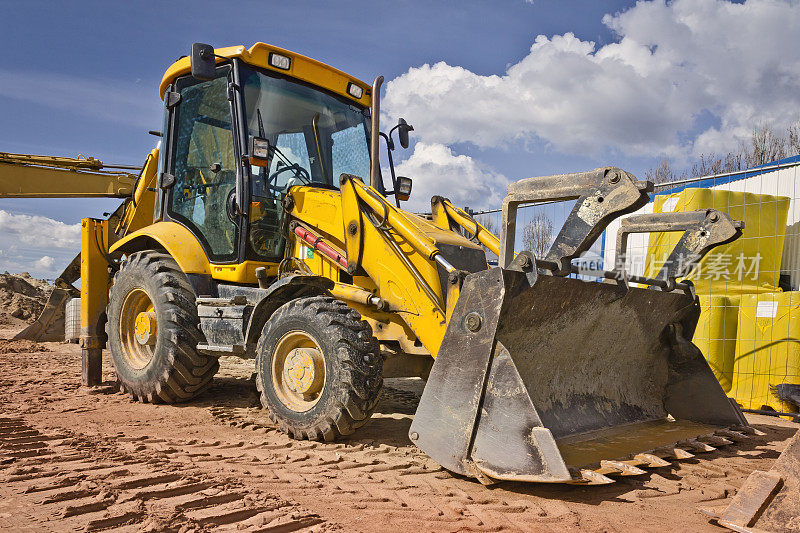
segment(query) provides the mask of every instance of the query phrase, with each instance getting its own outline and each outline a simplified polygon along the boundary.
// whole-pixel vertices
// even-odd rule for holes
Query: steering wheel
[[[311,183],[311,179],[309,174],[307,170],[303,167],[297,163],[293,163],[293,164],[279,168],[268,177],[267,183],[270,184],[274,181],[276,181],[278,176],[284,172],[291,170],[294,171],[296,177],[300,179],[306,183]]]

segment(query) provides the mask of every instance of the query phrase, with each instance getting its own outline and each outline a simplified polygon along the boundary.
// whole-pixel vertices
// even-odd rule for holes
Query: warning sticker
[[[314,257],[314,249],[309,247],[304,244],[301,244],[300,249],[299,258],[302,259],[313,259]]]
[[[757,304],[756,314],[756,318],[775,318],[777,314],[778,305],[778,301],[759,301]]]

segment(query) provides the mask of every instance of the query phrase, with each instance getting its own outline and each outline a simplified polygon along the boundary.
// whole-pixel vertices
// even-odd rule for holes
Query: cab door
[[[236,193],[239,180],[237,169],[237,154],[232,115],[232,107],[228,98],[228,80],[230,66],[217,68],[217,77],[209,81],[200,81],[190,77],[180,78],[172,89],[180,95],[172,113],[168,166],[170,186],[166,204],[166,217],[188,227],[198,238],[212,263],[233,263],[239,261],[239,243],[242,230],[236,207]]]

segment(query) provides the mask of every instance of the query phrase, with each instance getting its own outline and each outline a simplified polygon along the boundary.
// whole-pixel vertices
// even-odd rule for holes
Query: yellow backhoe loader
[[[728,400],[698,349],[690,341],[701,309],[690,283],[679,281],[706,252],[741,235],[742,225],[716,210],[628,217],[621,228],[617,252],[623,256],[629,232],[680,231],[684,234],[657,280],[603,271],[604,284],[574,278],[573,259],[590,248],[611,221],[646,204],[653,185],[617,168],[521,180],[508,187],[499,239],[444,197],[433,197],[430,216],[415,215],[398,207],[411,193],[411,179],[393,174],[384,180],[379,163],[380,138],[393,150],[393,131],[405,148],[411,126],[401,120],[387,135],[379,130],[381,76],[370,85],[313,59],[263,43],[217,49],[200,43],[166,70],[159,91],[165,107],[161,147],[152,153],[113,220],[83,219],[80,264],[84,384],[100,382],[100,350],[108,343],[120,387],[140,402],[188,401],[209,386],[223,354],[255,358],[262,404],[277,427],[296,439],[331,440],[351,433],[367,422],[379,398],[385,376],[419,376],[428,380],[408,437],[447,470],[484,481],[509,480],[598,484],[710,449],[750,431],[738,408]],[[570,199],[577,201],[546,257],[537,258],[514,247],[516,212],[520,205]],[[500,267],[489,268],[483,246],[499,255]]]

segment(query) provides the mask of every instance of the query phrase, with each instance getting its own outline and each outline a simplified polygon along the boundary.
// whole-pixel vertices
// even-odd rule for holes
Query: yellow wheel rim
[[[278,342],[273,353],[271,368],[272,381],[275,392],[281,402],[290,409],[296,412],[303,412],[312,408],[319,400],[324,390],[326,369],[324,357],[318,343],[308,334],[302,331],[292,331],[285,334]]]
[[[144,369],[152,359],[156,347],[157,331],[157,322],[153,304],[150,298],[143,289],[137,288],[129,292],[124,299],[120,313],[119,328],[119,335],[123,351],[123,356],[128,365],[135,369]]]

